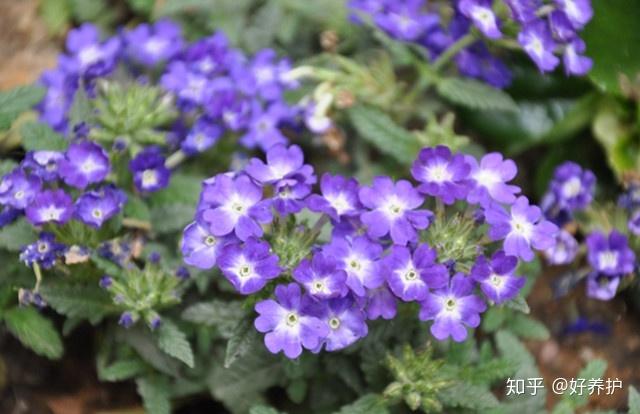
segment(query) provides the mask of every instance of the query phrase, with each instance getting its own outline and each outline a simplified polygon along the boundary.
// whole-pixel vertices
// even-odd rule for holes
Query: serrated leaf
[[[138,358],[130,358],[128,359],[118,360],[107,366],[102,366],[98,365],[97,373],[98,377],[101,381],[117,382],[127,380],[132,378],[145,371],[148,366],[143,361]]]
[[[420,150],[420,146],[415,136],[397,124],[385,113],[375,108],[361,105],[353,107],[349,111],[349,116],[351,121],[358,132],[363,138],[373,145],[381,152],[394,158],[399,162],[407,165],[413,162]]]
[[[95,325],[100,321],[108,314],[117,312],[118,308],[114,305],[110,296],[102,289],[98,285],[74,284],[58,282],[54,283],[47,283],[41,287],[41,293],[46,302],[57,312],[70,318],[86,319]]]
[[[496,335],[496,344],[503,357],[516,363],[520,366],[535,366],[535,362],[534,358],[523,344],[512,333],[505,331],[498,331]]]
[[[453,103],[473,109],[484,110],[488,110],[509,111],[514,112],[518,111],[518,107],[514,100],[505,92],[478,81],[470,79],[452,78],[445,78],[437,83],[437,87],[438,93],[446,99]]]
[[[136,380],[137,390],[142,399],[145,410],[150,414],[171,414],[171,406],[169,397],[170,393],[169,384],[167,378],[156,376],[149,376],[151,377],[140,378]]]
[[[457,407],[471,409],[478,412],[498,406],[498,401],[491,391],[483,387],[467,383],[457,383],[452,386],[441,391],[439,397],[443,404],[449,407]]]
[[[243,318],[237,325],[227,343],[225,354],[224,367],[228,368],[238,359],[253,351],[258,347],[261,346],[259,334],[256,331],[250,318]]]
[[[119,274],[122,270],[118,265],[111,261],[102,257],[101,257],[96,254],[91,255],[91,261],[95,264],[97,268],[109,275],[115,275]]]
[[[604,374],[607,366],[607,362],[601,359],[594,359],[589,362],[578,374],[577,378],[584,380],[584,384],[587,385],[590,379],[600,379]],[[575,412],[575,410],[587,404],[589,397],[589,392],[578,392],[574,393],[566,392],[563,395],[562,402],[566,404],[571,410],[567,412]]]
[[[37,354],[52,359],[59,359],[63,353],[63,346],[62,339],[51,321],[40,314],[34,308],[28,307],[22,308],[14,308],[8,311],[4,315],[4,319],[8,329],[14,336],[18,338],[23,345],[32,350]]]
[[[209,302],[202,302],[194,304],[185,309],[182,314],[182,318],[187,321],[207,326],[215,326],[223,337],[228,338],[232,336],[237,325],[237,321],[243,318],[245,312],[242,307],[241,303],[236,301],[228,302],[218,300],[214,300]]]
[[[522,314],[515,314],[509,321],[507,325],[508,329],[520,337],[528,339],[545,340],[549,338],[550,334],[545,325],[539,321]]]
[[[152,226],[155,232],[162,234],[174,232],[183,230],[193,219],[195,207],[195,204],[176,203],[167,205],[152,206],[150,210]]]
[[[157,340],[148,329],[137,326],[127,329],[118,329],[116,332],[116,339],[127,344],[135,350],[138,355],[146,362],[158,371],[173,376],[177,376],[180,368],[179,362],[174,358],[168,355],[158,347]]]
[[[383,401],[379,396],[372,394],[363,396],[351,404],[343,406],[339,411],[335,412],[335,414],[388,414],[389,412]]]
[[[25,220],[21,219],[0,229],[0,248],[2,248],[14,252],[20,251],[24,246],[33,242],[36,237],[32,226]]]
[[[30,150],[37,151],[41,150],[62,151],[66,149],[68,145],[68,141],[61,135],[57,133],[47,125],[39,122],[27,122],[22,126],[20,130],[22,138],[22,145],[25,150]]]
[[[504,303],[504,306],[511,309],[521,312],[525,314],[529,314],[530,312],[530,308],[527,303],[525,299],[521,296],[518,296],[513,299]]]
[[[0,92],[0,117],[2,129],[8,129],[13,121],[17,118],[20,113],[29,109],[41,101],[46,91],[44,87],[37,85],[31,85],[29,86],[23,86],[12,89],[8,91],[4,91]]]
[[[90,124],[94,118],[94,113],[93,106],[88,96],[84,87],[79,87],[75,92],[71,106],[69,110],[69,126],[72,127],[78,124],[83,123]]]
[[[164,319],[157,333],[158,347],[169,355],[179,360],[191,368],[194,368],[194,355],[190,344],[185,334],[172,322]]]
[[[640,392],[639,394],[635,387],[631,386],[629,388],[629,395],[628,400],[629,410],[628,414],[640,414]]]

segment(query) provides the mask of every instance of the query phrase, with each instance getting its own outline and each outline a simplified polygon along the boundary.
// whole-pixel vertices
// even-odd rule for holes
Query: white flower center
[[[496,287],[496,290],[500,290],[504,285],[505,281],[505,278],[497,274],[494,273],[490,275],[489,279],[489,283],[494,286],[495,289]]]
[[[339,328],[341,324],[340,320],[336,317],[331,317],[333,318],[329,319],[329,325],[331,329],[335,330]]]
[[[387,200],[385,205],[382,208],[383,212],[391,219],[397,219],[403,215],[406,208],[405,204],[394,195]]]
[[[59,220],[62,213],[63,213],[64,209],[55,207],[56,206],[48,206],[40,212],[40,215],[43,221],[57,221]]]
[[[563,197],[569,198],[573,198],[579,195],[582,189],[581,180],[577,177],[572,177],[563,184],[561,189]]]
[[[529,241],[533,228],[532,224],[522,217],[514,216],[511,221],[511,231],[523,237]]]
[[[37,251],[42,254],[47,252],[49,250],[49,246],[48,243],[41,241],[40,240],[37,244]]]
[[[475,181],[480,185],[489,188],[493,187],[495,184],[500,182],[501,180],[499,176],[495,171],[488,169],[479,169],[474,176]]]
[[[444,303],[444,310],[447,312],[452,313],[456,311],[457,306],[457,302],[455,297],[447,297]]]
[[[82,172],[88,175],[101,168],[100,165],[97,164],[92,157],[88,157],[81,165],[80,168]]]
[[[600,266],[603,270],[614,270],[618,263],[618,252],[610,250],[605,250],[598,255],[598,259]]]
[[[312,294],[325,293],[326,289],[326,286],[324,282],[320,280],[316,280],[311,284],[311,288],[310,291]]]
[[[405,271],[404,276],[405,281],[410,282],[414,281],[418,278],[419,274],[415,268],[411,267],[410,267]]]
[[[351,206],[344,193],[340,193],[336,195],[328,195],[324,198],[330,203],[331,207],[335,209],[338,215],[342,215],[351,209]]]
[[[146,188],[158,185],[158,176],[156,170],[152,169],[148,169],[142,172],[142,188]]]
[[[166,48],[168,43],[165,39],[159,38],[150,38],[144,45],[146,51],[153,55],[158,55]]]
[[[440,183],[451,180],[452,175],[448,168],[446,164],[442,163],[430,167],[427,171],[427,176],[428,180],[433,182]]]
[[[79,52],[78,57],[82,68],[86,68],[100,60],[102,56],[102,52],[100,48],[96,45],[91,45],[91,46],[84,48]]]
[[[25,196],[25,192],[23,190],[19,190],[14,194],[14,198],[17,200],[21,200]]]
[[[286,324],[290,327],[292,327],[296,326],[299,322],[299,317],[295,312],[291,312],[289,313],[288,313],[285,319],[286,320]]]
[[[272,68],[268,66],[264,66],[256,69],[254,73],[259,84],[263,84],[266,83],[271,82],[275,79],[275,74]]]
[[[210,247],[214,246],[217,242],[216,238],[212,235],[207,235],[204,239],[203,241],[206,246]]]
[[[103,217],[103,211],[98,208],[97,208],[92,211],[92,216],[97,219],[99,219]]]

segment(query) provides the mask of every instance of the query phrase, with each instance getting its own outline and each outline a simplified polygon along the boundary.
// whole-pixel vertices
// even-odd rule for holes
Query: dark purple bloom
[[[307,183],[298,181],[298,177],[293,179],[286,179],[280,181],[274,185],[274,196],[271,200],[274,208],[280,215],[284,215],[296,213],[302,210],[306,204],[305,199],[311,192],[311,185]]]
[[[304,156],[300,147],[296,145],[292,145],[288,147],[284,145],[276,145],[269,148],[266,154],[267,163],[257,158],[252,158],[245,170],[247,174],[262,185],[273,184],[285,179],[294,179],[309,184],[315,183],[316,179],[313,171],[313,167],[304,163]]]
[[[224,33],[217,32],[212,35],[194,43],[183,53],[182,58],[189,68],[191,68],[197,73],[203,74],[208,76],[221,73],[230,67],[234,62],[238,60],[238,56],[233,56],[238,53],[229,48],[228,40]]]
[[[569,75],[575,75],[580,76],[584,75],[590,71],[593,65],[592,58],[580,55],[585,52],[586,46],[583,40],[577,38],[565,45],[565,49],[563,57],[563,61],[566,73]]]
[[[606,301],[610,300],[615,297],[621,278],[618,276],[609,276],[604,274],[600,274],[596,272],[591,272],[587,277],[587,296],[591,298]]]
[[[565,265],[571,263],[574,259],[578,251],[578,243],[574,237],[570,233],[563,229],[560,229],[556,237],[555,245],[545,251],[545,255],[549,263],[555,265]]]
[[[324,302],[319,317],[328,327],[328,333],[324,340],[315,351],[320,351],[323,346],[328,351],[336,351],[347,347],[367,335],[368,331],[365,314],[357,305],[351,297],[349,296],[342,298],[335,298]]]
[[[184,229],[181,247],[184,262],[189,265],[202,269],[210,269],[216,264],[222,248],[227,244],[234,241],[235,237],[217,237],[213,235],[205,224],[197,221],[191,223]]]
[[[147,148],[138,154],[129,164],[129,168],[133,175],[133,179],[137,190],[144,193],[153,192],[160,190],[167,187],[169,183],[171,172],[165,165],[165,158],[161,153],[159,148],[151,146]]]
[[[185,110],[189,110],[196,106],[204,104],[210,97],[212,85],[208,78],[203,74],[190,70],[184,62],[178,61],[174,61],[169,66],[167,70],[161,77],[160,82],[163,88],[172,93],[177,97],[178,106]]]
[[[433,215],[430,211],[417,209],[423,204],[424,199],[408,181],[400,180],[395,183],[388,177],[375,177],[371,187],[364,187],[359,190],[359,198],[364,207],[371,210],[361,214],[361,222],[367,226],[367,233],[373,238],[379,238],[389,235],[395,244],[405,245],[418,239],[417,230],[422,230],[427,228]]]
[[[203,200],[212,207],[202,211],[202,216],[214,236],[225,236],[233,233],[243,241],[252,236],[261,237],[263,233],[260,223],[270,222],[272,218],[268,201],[262,201],[263,190],[251,181],[248,176],[241,176],[234,178],[224,175],[218,175],[212,185],[203,192]]]
[[[512,79],[511,73],[507,66],[498,58],[492,55],[486,46],[482,42],[477,42],[460,52],[455,57],[455,61],[457,65],[459,72],[465,76],[482,80],[497,88],[502,88],[506,87],[511,83]]]
[[[181,148],[186,154],[193,155],[202,152],[213,146],[220,138],[222,136],[223,130],[211,120],[205,117],[200,117],[195,123],[184,139],[181,144]]]
[[[125,328],[129,328],[135,324],[136,320],[135,321],[133,315],[130,311],[126,311],[121,314],[121,315],[118,323]]]
[[[359,184],[355,178],[348,178],[338,175],[333,176],[325,172],[322,177],[320,183],[320,188],[322,195],[313,194],[307,200],[307,205],[309,209],[315,212],[324,213],[336,221],[340,221],[343,216],[350,217],[357,216],[360,212],[362,208],[358,198]]]
[[[627,237],[616,230],[612,230],[608,237],[600,232],[594,232],[589,235],[586,240],[589,262],[593,269],[602,274],[609,276],[619,276],[633,272],[635,260],[635,253],[629,248]]]
[[[24,209],[31,204],[34,199],[41,189],[41,181],[36,175],[27,175],[21,170],[17,169],[2,177],[0,181],[0,204],[20,210]]]
[[[428,294],[426,298],[421,304],[421,308],[419,316],[422,321],[434,320],[431,332],[437,340],[444,340],[451,336],[455,342],[463,342],[467,337],[467,327],[476,328],[480,323],[480,314],[486,310],[486,304],[477,296],[473,294],[474,286],[473,280],[459,272],[452,277],[448,286]]]
[[[381,317],[386,320],[389,320],[394,318],[397,312],[397,300],[395,295],[391,292],[386,284],[384,284],[377,288],[367,290],[365,310],[368,319],[373,320],[377,319]]]
[[[629,230],[633,235],[640,236],[640,210],[638,210],[633,213],[632,214],[628,222],[628,228]]]
[[[439,23],[439,18],[437,14],[429,13],[425,13],[423,7],[425,2],[422,0],[410,0],[402,2],[390,2],[386,4],[386,10],[375,14],[374,19],[375,23],[392,37],[405,41],[414,41],[431,28]]]
[[[255,307],[256,312],[260,315],[255,321],[254,325],[259,332],[266,333],[264,341],[267,348],[274,354],[283,351],[288,358],[297,358],[302,352],[303,347],[310,350],[315,350],[329,333],[329,328],[324,322],[316,317],[306,313],[304,304],[305,298],[301,293],[299,285],[293,283],[288,285],[280,285],[276,287],[275,294],[276,300],[270,299],[258,302]]]
[[[458,9],[463,15],[472,20],[477,28],[488,38],[495,39],[502,37],[502,34],[498,26],[498,20],[492,9],[492,0],[460,0],[458,4]]]
[[[15,209],[8,206],[4,206],[0,205],[0,229],[5,226],[15,221],[21,214],[21,210]]]
[[[526,197],[520,195],[511,207],[509,214],[499,205],[495,204],[485,210],[485,218],[490,227],[488,234],[492,240],[504,239],[504,250],[507,255],[516,256],[526,261],[531,261],[534,257],[532,247],[538,250],[545,250],[553,246],[558,229],[556,225],[544,219],[539,207],[530,204]]]
[[[75,204],[75,217],[84,223],[95,228],[99,228],[108,220],[120,212],[126,200],[126,194],[122,191],[111,187],[107,187],[101,190],[88,192],[80,196]]]
[[[508,256],[501,250],[493,254],[490,261],[483,256],[479,257],[472,269],[470,275],[479,285],[484,294],[491,300],[497,304],[510,300],[516,297],[526,282],[525,278],[514,275],[518,262],[517,258],[513,256]]]
[[[593,13],[590,0],[555,0],[556,3],[561,10],[566,14],[573,25],[575,29],[580,29],[591,20]]]
[[[77,88],[77,77],[68,73],[62,69],[56,68],[57,69],[48,70],[43,73],[39,81],[41,85],[47,88],[46,94],[42,100],[37,106],[40,113],[40,120],[46,123],[58,132],[64,132],[67,128],[67,114],[73,100],[74,94]]]
[[[538,8],[541,4],[540,0],[505,0],[505,2],[510,8],[513,19],[518,22],[524,24],[536,19],[536,12]]]
[[[286,144],[288,141],[279,128],[280,124],[291,117],[291,109],[282,103],[278,102],[272,103],[266,108],[262,108],[261,104],[255,102],[252,109],[247,132],[240,138],[240,143],[249,148],[253,148],[258,147],[265,151],[278,144]]]
[[[467,196],[469,189],[468,177],[471,168],[466,161],[462,154],[457,154],[453,155],[448,147],[442,146],[438,146],[434,148],[426,148],[422,149],[412,167],[411,172],[414,178],[421,183],[417,188],[422,193],[441,198],[445,204],[451,204],[457,199],[462,199]]]
[[[291,63],[285,59],[278,61],[276,52],[271,49],[264,49],[257,52],[246,67],[238,67],[234,74],[235,78],[243,92],[249,95],[257,95],[269,101],[280,99],[285,88],[288,84],[285,75],[291,68]]]
[[[506,204],[510,204],[514,202],[516,198],[516,194],[520,192],[520,187],[507,184],[507,182],[513,179],[517,173],[517,168],[514,162],[508,159],[505,160],[501,154],[497,153],[490,153],[483,156],[479,164],[473,156],[466,156],[466,160],[470,167],[469,179],[473,183],[467,197],[467,202],[475,204],[479,203],[484,206],[488,206],[493,201]]]
[[[394,294],[404,301],[421,301],[425,299],[430,289],[437,289],[445,287],[448,282],[448,271],[446,267],[436,262],[436,251],[425,244],[420,244],[412,254],[408,247],[400,246],[393,246],[389,255],[384,258],[384,262],[387,283]]]
[[[26,218],[34,225],[40,225],[51,222],[61,225],[67,222],[72,216],[74,208],[72,198],[62,190],[45,190],[37,195],[26,209]]]
[[[58,160],[59,175],[66,184],[77,188],[84,189],[90,184],[101,182],[110,173],[110,165],[108,156],[105,150],[99,145],[90,141],[84,141],[71,144],[65,153],[65,158]]]
[[[38,263],[42,268],[47,269],[52,267],[59,256],[60,257],[66,250],[66,246],[60,243],[56,242],[54,234],[42,232],[35,243],[25,246],[20,253],[20,260],[30,267],[35,263]]]
[[[549,16],[549,24],[554,38],[560,41],[565,42],[569,42],[576,36],[576,32],[573,26],[567,16],[563,11],[559,10],[554,10]]]
[[[113,280],[110,276],[106,275],[105,275],[101,277],[99,282],[99,286],[104,289],[107,289],[112,286],[113,282]]]
[[[548,72],[553,70],[558,65],[559,59],[553,54],[556,46],[549,28],[546,22],[542,20],[538,20],[527,24],[518,35],[518,40],[526,52],[536,64],[541,72]]]
[[[84,23],[78,28],[70,31],[66,40],[66,46],[69,56],[60,56],[60,64],[67,71],[85,77],[96,77],[103,76],[111,72],[115,68],[120,50],[121,46],[119,38],[115,37],[108,39],[103,44],[100,40],[100,35],[96,26],[88,23]]]
[[[58,177],[58,162],[65,156],[61,153],[56,151],[39,151],[31,152],[31,151],[27,153],[25,158],[22,163],[23,168],[29,169],[31,173],[39,177],[46,182],[55,181]]]
[[[298,266],[292,272],[294,279],[299,283],[304,286],[309,295],[318,299],[325,299],[345,296],[348,291],[346,283],[347,275],[345,271],[338,266],[338,263],[334,257],[318,252],[313,257],[311,260],[307,259],[302,260]]]
[[[596,179],[594,174],[589,170],[581,168],[578,164],[567,161],[556,168],[550,187],[555,197],[555,201],[560,208],[565,208],[571,211],[581,210],[587,207],[592,202],[595,190]]]
[[[231,283],[239,293],[246,295],[257,292],[263,288],[269,280],[276,278],[281,274],[282,268],[278,265],[279,259],[275,254],[271,254],[268,242],[258,240],[250,237],[243,245],[237,244],[228,244],[223,248],[217,261],[217,265],[221,270],[224,275]]]
[[[133,60],[148,66],[153,66],[161,62],[168,61],[178,53],[182,48],[183,43],[180,26],[169,20],[163,19],[156,22],[152,25],[148,24],[140,24],[130,31],[125,32],[124,37],[126,52],[128,57]]]

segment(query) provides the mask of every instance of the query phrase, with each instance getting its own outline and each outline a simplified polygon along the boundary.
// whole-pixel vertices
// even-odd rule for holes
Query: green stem
[[[167,158],[165,162],[165,166],[170,169],[172,169],[176,167],[180,164],[185,160],[186,160],[187,156],[182,150],[178,150],[172,154]]]
[[[464,36],[461,37],[445,51],[436,59],[432,66],[435,71],[439,71],[454,57],[461,51],[465,48],[473,43],[476,39],[473,33],[469,32]]]
[[[325,224],[329,221],[329,217],[325,214],[323,214],[316,222],[312,228],[310,232],[308,242],[307,240],[308,245],[312,244],[317,238],[320,234]]]
[[[38,292],[42,281],[42,275],[41,270],[38,263],[34,261],[33,268],[36,279],[36,283],[34,288],[34,292]]]

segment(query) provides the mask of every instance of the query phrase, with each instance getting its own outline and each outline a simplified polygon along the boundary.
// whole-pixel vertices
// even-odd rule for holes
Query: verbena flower
[[[242,245],[234,243],[226,245],[222,250],[218,258],[217,263],[223,274],[231,283],[239,293],[247,295],[259,291],[265,286],[268,281],[277,277],[281,274],[282,270],[278,264],[279,258],[275,255],[270,253],[270,248],[269,243],[252,238],[250,238]]]
[[[612,230],[608,236],[600,232],[593,232],[586,238],[586,242],[588,253],[588,260],[593,269],[600,273],[610,276],[618,276],[630,273],[634,270],[635,256],[634,252],[629,248],[627,237],[616,230]]]
[[[183,41],[180,26],[167,19],[162,19],[152,24],[141,24],[132,29],[124,33],[125,52],[129,59],[147,66],[154,66],[161,62],[168,61],[181,51],[183,47]]]
[[[307,199],[307,205],[310,210],[326,214],[336,221],[340,221],[341,217],[353,217],[358,215],[361,211],[362,207],[358,198],[359,184],[355,178],[348,178],[338,175],[333,176],[327,173],[322,176],[320,182],[320,190],[323,195],[313,194]]]
[[[47,223],[64,224],[71,219],[74,209],[73,201],[71,197],[62,190],[44,190],[38,194],[26,209],[26,216],[30,223],[37,226]]]
[[[342,298],[337,298],[328,300],[322,303],[319,318],[325,323],[328,328],[328,333],[319,346],[315,351],[318,352],[323,348],[330,352],[340,350],[349,346],[367,335],[368,331],[365,314],[357,305],[353,298],[349,296]]]
[[[26,155],[21,164],[24,169],[28,169],[33,174],[41,178],[43,181],[48,182],[54,181],[58,179],[58,163],[64,156],[63,154],[57,151],[29,151]]]
[[[43,72],[38,82],[47,89],[46,93],[42,100],[37,106],[40,113],[39,119],[48,124],[55,130],[59,132],[65,132],[67,128],[67,113],[71,106],[78,82],[76,77],[61,68],[56,68]]]
[[[395,244],[405,245],[417,240],[418,230],[427,229],[433,214],[429,211],[419,209],[425,200],[407,180],[400,180],[395,183],[388,177],[374,177],[371,187],[364,187],[359,190],[359,198],[363,206],[368,210],[361,215],[361,220],[367,227],[367,232],[371,238],[379,238],[389,235]]]
[[[448,284],[448,271],[446,267],[436,262],[436,251],[425,244],[420,244],[413,253],[407,247],[399,246],[393,246],[389,255],[384,258],[384,262],[388,286],[395,295],[404,301],[421,301],[425,299],[430,289],[440,289]]]
[[[582,169],[578,164],[568,161],[555,168],[553,178],[550,184],[550,188],[554,195],[555,202],[562,208],[566,208],[571,212],[584,209],[591,204],[595,191],[596,177],[590,170]]]
[[[165,158],[161,153],[159,147],[149,147],[142,151],[133,159],[129,162],[129,168],[132,173],[135,186],[138,191],[144,193],[155,192],[167,187],[169,183],[171,175],[170,171],[165,165]]]
[[[393,319],[396,315],[397,311],[397,300],[395,295],[390,290],[386,283],[381,286],[374,289],[367,290],[364,309],[368,319],[373,320],[380,318],[387,320]]]
[[[24,209],[31,204],[36,196],[40,193],[41,187],[41,181],[37,176],[31,175],[26,175],[23,171],[16,169],[3,177],[0,181],[0,204],[20,210]]]
[[[266,154],[266,163],[257,158],[252,158],[247,166],[245,170],[252,178],[263,185],[270,184],[274,184],[285,179],[297,179],[311,184],[315,182],[315,178],[312,167],[308,164],[304,164],[304,156],[300,147],[296,145],[292,145],[288,147],[284,145],[276,145],[269,148]]]
[[[440,198],[446,204],[451,204],[457,199],[462,199],[467,196],[469,189],[468,177],[471,168],[467,163],[464,156],[460,154],[452,154],[449,148],[444,146],[438,146],[434,148],[425,148],[421,150],[411,169],[411,172],[414,178],[421,183],[418,187],[419,192]]]
[[[120,190],[111,188],[107,188],[100,191],[92,191],[84,194],[79,197],[75,204],[75,217],[84,223],[95,228],[99,228],[108,220],[113,217],[121,211],[123,206],[126,201],[126,195]]]
[[[66,71],[85,77],[96,77],[103,76],[111,72],[115,68],[121,47],[121,42],[119,38],[115,37],[109,38],[105,42],[101,42],[100,35],[96,26],[88,23],[84,23],[78,28],[70,31],[67,36],[66,47],[68,54],[60,57],[61,64]]]
[[[520,192],[520,188],[506,183],[510,181],[517,175],[517,168],[514,162],[508,159],[505,160],[501,154],[497,153],[491,153],[483,156],[479,163],[474,157],[470,156],[465,157],[467,163],[470,167],[469,179],[473,183],[467,197],[467,201],[474,204],[478,203],[484,206],[488,206],[493,201],[506,204],[512,204],[516,199],[516,194]]]
[[[518,36],[518,40],[525,51],[535,63],[541,72],[548,72],[554,70],[559,63],[559,59],[554,54],[556,45],[546,21],[538,20],[527,24]]]
[[[421,0],[411,0],[413,1],[395,2],[390,2],[386,3],[384,12],[374,14],[375,23],[390,35],[401,40],[408,41],[415,41],[431,27],[438,23],[439,19],[437,15],[432,13],[426,13],[423,8],[425,2]]]
[[[223,237],[218,237],[213,235],[206,224],[198,220],[191,223],[184,229],[181,245],[181,249],[184,262],[192,266],[202,269],[209,269],[216,265],[219,256],[223,247],[227,244],[234,241],[235,236]]]
[[[266,334],[264,340],[266,346],[270,352],[275,353],[283,352],[289,358],[297,358],[302,352],[303,347],[310,350],[315,350],[329,333],[329,326],[317,317],[306,313],[304,303],[306,299],[302,294],[299,285],[293,283],[288,285],[280,285],[276,287],[275,294],[276,300],[269,299],[256,303],[255,310],[259,315],[255,322],[255,326],[258,331]]]
[[[101,182],[106,178],[110,171],[110,165],[108,156],[106,152],[100,145],[90,141],[84,141],[76,143],[72,143],[65,153],[65,158],[58,160],[59,171],[59,175],[66,184],[70,186],[82,189],[86,188],[88,185]]]
[[[587,277],[587,297],[605,301],[610,300],[616,295],[621,279],[619,275],[613,276],[608,275],[596,272],[591,272]]]
[[[565,45],[565,50],[563,56],[563,62],[567,75],[577,75],[579,76],[587,74],[591,69],[593,65],[592,59],[582,55],[586,50],[586,43],[581,39],[577,38]]]
[[[518,262],[517,258],[513,256],[508,256],[501,250],[493,254],[490,261],[483,256],[479,256],[469,275],[479,284],[482,291],[489,299],[498,304],[515,298],[524,285],[527,280],[523,277],[517,277],[514,273],[516,269]]]
[[[200,117],[194,124],[180,145],[182,150],[189,155],[193,155],[204,151],[213,146],[220,138],[223,132],[219,126],[211,120],[206,117]]]
[[[573,25],[577,29],[581,28],[590,21],[593,15],[593,11],[589,0],[555,0],[556,3],[561,10],[566,14]]]
[[[462,0],[458,2],[458,10],[468,18],[472,20],[478,29],[488,38],[495,39],[502,37],[502,34],[499,28],[498,20],[492,9],[492,0]]]
[[[303,286],[309,295],[318,299],[326,299],[345,296],[348,291],[346,283],[347,278],[347,274],[343,269],[339,268],[337,260],[333,257],[319,252],[314,254],[311,260],[307,259],[302,260],[292,273],[294,279]]]
[[[490,227],[488,234],[493,241],[504,239],[504,250],[507,255],[516,256],[526,261],[531,261],[534,257],[532,249],[545,250],[553,246],[555,235],[558,230],[557,226],[543,218],[539,207],[530,204],[526,197],[521,196],[516,199],[508,214],[500,205],[494,204],[485,211],[485,218]]]
[[[636,236],[640,236],[640,210],[633,212],[628,222],[628,229],[630,232]]]
[[[56,261],[66,250],[66,245],[57,242],[53,234],[46,232],[41,232],[37,241],[24,247],[21,251],[20,256],[20,260],[30,267],[36,262],[41,268],[47,269],[52,267]]]
[[[570,233],[561,228],[557,234],[554,246],[550,247],[545,251],[545,255],[549,263],[555,265],[565,265],[571,263],[576,257],[578,250],[578,243],[574,237]]]
[[[290,119],[292,115],[291,109],[282,102],[277,101],[264,107],[261,103],[254,102],[251,109],[251,115],[248,121],[247,130],[245,134],[240,138],[240,142],[248,148],[260,148],[265,151],[274,146],[280,144],[286,144],[288,141],[280,129],[280,125],[286,120]]]
[[[473,294],[474,286],[473,280],[458,272],[451,278],[447,287],[430,292],[421,304],[421,308],[419,316],[421,320],[428,321],[432,320],[431,333],[439,340],[444,340],[450,337],[457,342],[463,342],[468,336],[466,327],[476,328],[480,323],[480,314],[486,310],[486,304],[477,296]]]

